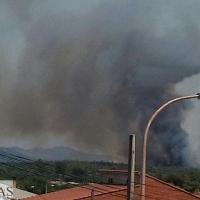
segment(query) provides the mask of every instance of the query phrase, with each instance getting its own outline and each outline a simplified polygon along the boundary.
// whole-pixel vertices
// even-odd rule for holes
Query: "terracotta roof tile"
[[[85,200],[91,200],[91,191],[94,189],[95,200],[122,200],[126,199],[126,186],[114,185],[91,184],[80,187],[77,187],[56,192],[40,195],[42,196],[38,196],[22,199],[25,200],[76,200],[80,199]],[[154,177],[147,175],[146,176],[146,200],[200,200],[200,197],[197,196],[186,191],[182,189],[160,180]],[[134,192],[134,200],[140,200],[140,194],[141,190],[140,186],[136,186]]]
[[[94,188],[94,195],[97,196],[95,195],[105,194],[111,192],[115,192],[119,191],[123,189],[125,190],[126,188],[126,186],[114,185],[111,186],[109,185],[93,184],[89,184],[84,186],[67,189],[55,192],[53,192],[41,195],[28,198],[24,198],[23,200],[40,200],[44,199],[49,200],[70,200],[81,199],[86,198],[91,196],[91,192]]]

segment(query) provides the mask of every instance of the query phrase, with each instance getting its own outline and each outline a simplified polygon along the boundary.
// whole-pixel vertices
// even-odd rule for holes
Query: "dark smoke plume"
[[[138,160],[140,160],[142,139],[147,121],[156,109],[169,99],[179,96],[173,87],[185,78],[200,73],[200,40],[199,23],[196,19],[200,16],[198,9],[200,5],[199,1],[170,0],[132,1],[107,1],[103,0],[89,1],[30,1],[0,1],[1,21],[1,55],[0,76],[1,86],[0,90],[1,96],[0,105],[1,117],[0,122],[1,134],[7,137],[24,137],[39,138],[42,145],[44,139],[43,135],[54,134],[55,138],[66,137],[66,143],[71,144],[82,150],[114,155],[127,156],[128,136],[132,133],[136,134]],[[188,164],[183,154],[190,151],[188,144],[188,133],[181,128],[181,122],[184,118],[183,112],[191,107],[188,103],[182,102],[176,105],[166,109],[155,121],[151,129],[148,144],[148,156],[149,162],[171,165],[179,165]]]

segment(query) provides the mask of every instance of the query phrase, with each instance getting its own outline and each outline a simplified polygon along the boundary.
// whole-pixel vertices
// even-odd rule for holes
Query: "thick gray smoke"
[[[43,1],[5,1],[0,1],[1,49],[0,55],[1,61],[0,68],[1,72],[0,77],[1,84],[0,91],[1,95],[0,104],[0,125],[2,137],[25,137],[29,136],[42,144],[44,139],[49,134],[54,134],[56,138],[66,138],[66,143],[70,143],[76,147],[86,151],[125,156],[127,151],[129,133],[136,133],[138,158],[141,154],[141,143],[145,127],[149,118],[157,108],[167,101],[179,95],[174,91],[174,86],[185,78],[200,73],[200,33],[199,10],[200,2],[196,0],[187,1],[181,0],[147,0],[139,1],[135,0],[113,1],[103,0]],[[184,118],[183,111],[188,109],[189,105],[182,102],[165,110],[155,121],[151,129],[148,146],[149,152],[148,158],[151,163],[175,164],[179,165],[187,163],[183,154],[190,151],[187,134],[181,127],[181,122]]]

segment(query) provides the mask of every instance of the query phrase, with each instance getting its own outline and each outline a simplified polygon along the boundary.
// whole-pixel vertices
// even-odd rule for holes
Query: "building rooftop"
[[[85,199],[89,197],[91,198],[91,194],[93,190],[94,192],[94,196],[99,195],[117,192],[122,190],[126,190],[126,186],[112,185],[105,185],[92,183],[88,185],[76,187],[70,189],[60,190],[62,191],[53,192],[41,195],[28,198],[24,198],[23,200],[40,200],[44,199],[49,200],[70,200],[81,199]]]
[[[89,185],[74,187],[76,188],[67,189],[55,192],[45,194],[33,197],[27,198],[22,199],[25,200],[43,200],[76,200],[80,199],[85,200],[91,200],[92,191],[94,191],[95,200],[122,200],[126,199],[127,193],[127,187],[123,185],[119,185],[97,184],[89,184]],[[146,174],[146,200],[200,200],[200,197],[190,193],[180,188],[160,180],[152,176]],[[141,189],[140,185],[136,185],[134,189],[134,200],[140,200],[141,195]]]
[[[117,174],[115,173],[120,174],[127,174],[128,173],[127,170],[109,170],[105,169],[101,169],[98,171],[105,173],[113,173]]]

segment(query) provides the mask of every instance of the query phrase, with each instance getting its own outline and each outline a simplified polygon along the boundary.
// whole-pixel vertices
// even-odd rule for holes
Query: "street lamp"
[[[44,192],[48,193],[48,183],[46,183],[46,191]],[[53,187],[56,186],[52,184],[49,186]]]
[[[34,192],[34,185],[32,185],[31,187],[32,189],[33,194]]]
[[[173,99],[167,102],[158,109],[155,112],[151,117],[149,120],[147,125],[146,128],[143,141],[143,155],[142,166],[141,183],[141,200],[145,200],[145,182],[146,166],[146,152],[147,142],[147,138],[148,132],[152,122],[158,114],[162,110],[170,104],[174,103],[174,102],[182,100],[187,99],[195,98],[200,99],[200,93],[195,94],[197,95],[184,96]]]

